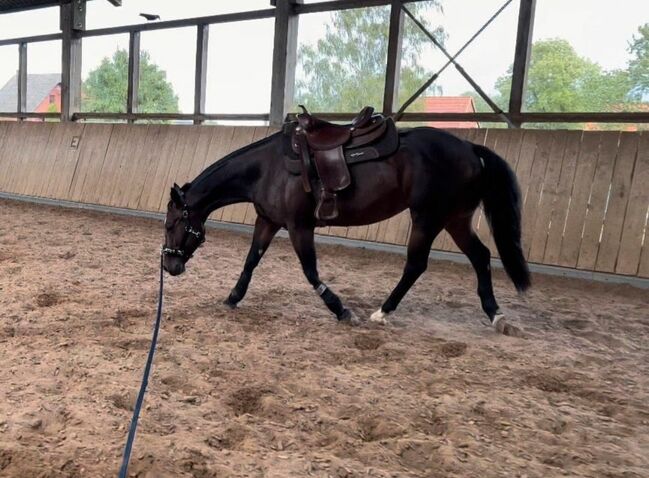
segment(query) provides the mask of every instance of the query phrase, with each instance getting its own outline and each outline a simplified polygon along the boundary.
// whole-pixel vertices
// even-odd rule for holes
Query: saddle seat
[[[313,116],[302,106],[303,112],[297,116],[299,126],[305,133],[308,145],[315,150],[322,150],[331,149],[343,145],[349,141],[352,136],[358,137],[368,133],[368,129],[373,130],[382,125],[385,119],[382,115],[374,115],[374,108],[367,106],[363,108],[350,124],[340,125],[329,122]]]
[[[303,112],[297,115],[297,124],[292,123],[291,143],[293,152],[300,158],[298,173],[293,165],[299,161],[287,160],[287,168],[292,174],[301,174],[305,192],[312,192],[311,184],[314,179],[319,185],[319,190],[314,192],[317,202],[315,213],[316,218],[324,221],[336,218],[338,214],[336,193],[347,188],[351,183],[350,164],[377,159],[391,155],[398,149],[399,142],[397,130],[392,120],[374,112],[372,107],[364,107],[351,123],[343,125],[334,124],[311,115],[301,104]]]

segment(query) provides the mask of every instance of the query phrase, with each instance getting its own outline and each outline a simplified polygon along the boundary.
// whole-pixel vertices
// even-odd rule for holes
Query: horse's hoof
[[[235,309],[237,306],[237,302],[234,301],[229,297],[222,302],[231,309]]]
[[[387,317],[388,318],[389,313],[383,312],[382,309],[379,309],[370,315],[369,321],[384,325],[388,323]]]
[[[513,325],[509,323],[503,314],[499,313],[494,316],[492,323],[492,325],[495,331],[504,335],[509,336],[523,338],[525,333],[520,328]]]
[[[356,315],[354,312],[349,309],[345,309],[342,314],[338,317],[339,322],[347,323],[352,326],[356,326],[360,324],[360,320]]]

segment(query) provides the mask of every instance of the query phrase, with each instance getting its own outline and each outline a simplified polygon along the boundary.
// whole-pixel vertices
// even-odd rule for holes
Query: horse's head
[[[185,196],[188,184],[180,188],[176,183],[171,190],[171,199],[169,203],[165,220],[165,244],[162,251],[163,255],[163,268],[173,276],[184,273],[186,263],[192,256],[195,251],[205,240],[205,232],[204,221],[199,214],[188,207]]]

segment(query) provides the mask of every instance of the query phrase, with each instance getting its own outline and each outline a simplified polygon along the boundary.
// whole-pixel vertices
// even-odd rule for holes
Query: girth
[[[317,202],[314,216],[320,220],[332,220],[338,216],[337,193],[349,187],[352,181],[349,166],[361,162],[385,158],[395,153],[399,146],[398,132],[392,119],[373,114],[373,108],[369,107],[364,108],[350,125],[333,124],[310,115],[302,106],[304,112],[297,117],[298,121],[286,124],[284,131],[291,136],[291,149],[297,156],[297,160],[290,154],[286,155],[286,167],[290,173],[301,176],[305,191],[313,194]]]

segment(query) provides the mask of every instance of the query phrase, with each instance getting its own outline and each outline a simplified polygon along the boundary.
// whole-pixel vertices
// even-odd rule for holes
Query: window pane
[[[210,26],[209,36],[206,109],[207,113],[270,113],[270,97],[274,24],[273,18],[241,22],[215,25]]]
[[[455,60],[495,104],[507,112],[509,100],[510,79],[507,75],[508,69],[513,62],[518,14],[518,2],[512,2],[498,15]],[[463,46],[503,5],[503,0],[458,0],[453,2],[433,1],[410,3],[406,6],[413,14],[442,45],[449,55],[454,56]],[[406,15],[402,54],[400,90],[400,105],[434,74],[440,72],[448,62],[447,56],[426,37],[411,18]],[[489,112],[493,111],[458,70],[450,63],[435,81],[407,111],[448,112],[464,113],[476,111]],[[477,127],[477,122],[448,124],[439,122],[433,125],[440,127]]]
[[[48,7],[13,13],[0,14],[0,39],[4,39],[47,34],[55,33],[59,33],[59,7]]]
[[[50,42],[42,42],[29,44],[27,54],[27,112],[60,112],[61,104],[60,96],[61,92],[60,86],[61,78],[61,41],[54,41]]]
[[[339,112],[352,112],[360,110],[364,105],[371,105],[381,110],[382,105],[385,77],[390,7],[372,7],[374,8],[353,9],[335,12],[318,13],[301,15],[298,38],[298,62],[296,74],[295,104],[304,104],[310,111]]]
[[[129,37],[125,34],[84,38],[82,52],[82,74],[83,86],[81,112],[126,112]]]
[[[146,32],[142,32],[140,44],[141,51],[140,68],[140,79],[138,95],[138,113],[193,113],[194,83],[196,40],[196,27],[181,28]]]
[[[649,3],[645,0],[625,0],[613,6],[609,0],[540,0],[537,4],[530,69],[528,74],[525,109],[533,112],[647,111],[649,104],[649,31]],[[639,29],[642,25],[646,25],[642,35]],[[636,48],[630,48],[636,38]]]
[[[18,59],[18,46],[14,45],[0,47],[0,112],[17,112],[17,81]]]

